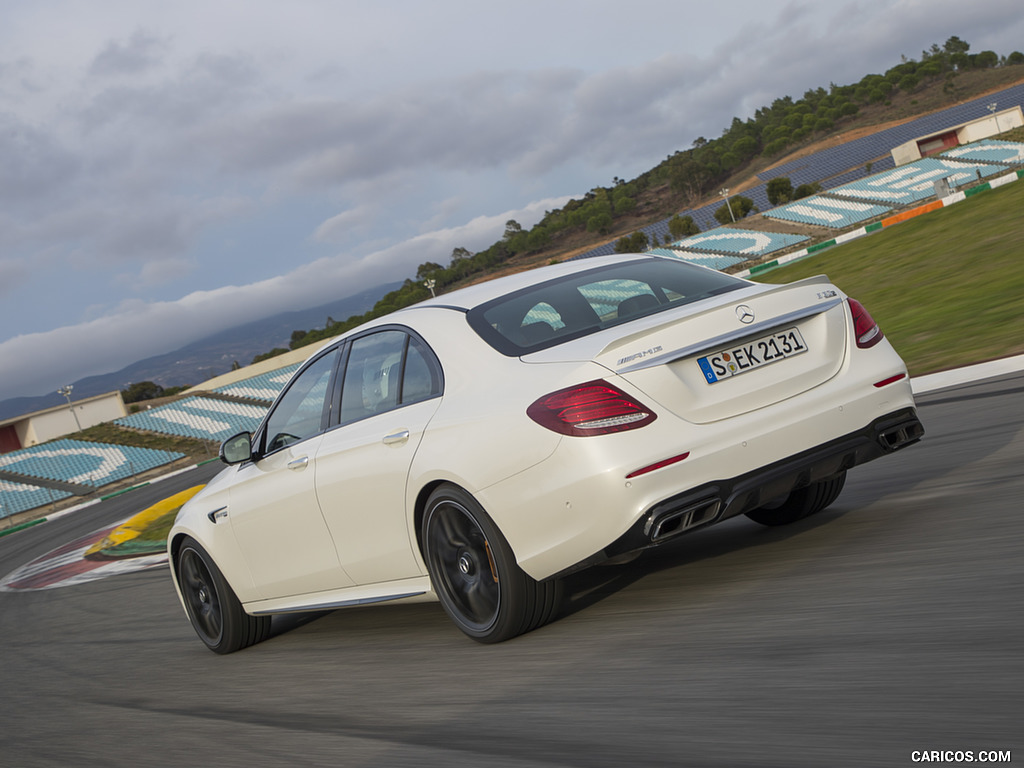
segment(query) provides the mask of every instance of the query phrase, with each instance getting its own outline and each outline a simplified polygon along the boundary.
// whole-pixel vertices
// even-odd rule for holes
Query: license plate
[[[797,328],[789,328],[702,358],[697,361],[706,380],[710,384],[741,374],[807,351],[807,347]]]

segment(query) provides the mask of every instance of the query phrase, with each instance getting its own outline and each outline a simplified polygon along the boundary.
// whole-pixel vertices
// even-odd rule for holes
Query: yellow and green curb
[[[185,503],[202,489],[206,485],[197,485],[160,501],[128,519],[87,550],[83,556],[88,559],[118,559],[136,557],[160,553],[166,549],[166,541],[168,533],[178,512]]]

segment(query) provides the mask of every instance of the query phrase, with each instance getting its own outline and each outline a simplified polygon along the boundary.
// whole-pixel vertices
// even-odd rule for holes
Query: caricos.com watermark
[[[1011,750],[914,750],[911,754],[911,761],[917,763],[1012,763]]]

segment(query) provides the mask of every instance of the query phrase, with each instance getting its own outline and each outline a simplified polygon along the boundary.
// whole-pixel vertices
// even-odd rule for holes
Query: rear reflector
[[[854,329],[857,347],[864,349],[871,348],[885,337],[880,328],[867,311],[858,301],[848,297],[847,301],[850,307],[854,323]]]
[[[686,453],[663,460],[634,471],[626,475],[626,479],[630,479],[656,470],[668,466],[686,459],[690,455],[688,451]]]
[[[877,382],[872,386],[879,388],[883,387],[900,380],[904,379],[906,376],[906,374],[901,374],[890,377],[881,381]]]
[[[570,436],[590,436],[618,432],[642,427],[657,419],[654,413],[622,391],[603,380],[596,380],[551,393],[540,398],[528,407],[527,415],[538,424],[553,431]]]

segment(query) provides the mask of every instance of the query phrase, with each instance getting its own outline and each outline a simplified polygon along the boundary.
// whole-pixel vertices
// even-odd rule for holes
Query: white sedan
[[[274,613],[323,610],[386,601],[438,600],[460,630],[482,643],[506,640],[552,620],[560,607],[559,579],[567,573],[639,551],[742,513],[767,526],[790,523],[829,506],[840,493],[848,469],[918,441],[922,434],[905,365],[865,309],[821,276],[778,287],[758,284],[671,258],[639,255],[587,259],[529,271],[450,293],[372,321],[326,344],[295,373],[254,434],[242,433],[224,442],[220,456],[229,466],[181,510],[167,540],[174,583],[187,615],[204,644],[222,654],[265,640]]]

